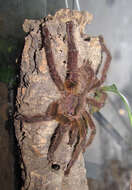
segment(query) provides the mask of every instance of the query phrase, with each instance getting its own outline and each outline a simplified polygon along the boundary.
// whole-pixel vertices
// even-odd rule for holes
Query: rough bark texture
[[[28,34],[25,40],[25,44],[22,55],[21,64],[21,78],[17,96],[17,104],[18,112],[25,115],[31,116],[40,114],[44,114],[48,106],[51,102],[60,98],[60,94],[50,76],[47,64],[45,53],[42,42],[41,27],[45,23],[50,31],[51,37],[52,49],[57,70],[64,81],[66,71],[67,51],[66,22],[71,20],[75,23],[74,28],[74,37],[77,49],[79,50],[78,63],[79,68],[83,63],[83,61],[88,59],[92,65],[92,67],[96,70],[101,61],[101,49],[98,37],[91,37],[90,41],[88,40],[89,36],[83,33],[85,25],[92,20],[92,15],[86,12],[72,11],[68,9],[60,9],[54,16],[48,15],[45,19],[39,20],[25,20],[23,27]],[[75,164],[74,164],[68,177],[64,177],[64,170],[71,157],[72,149],[67,143],[68,141],[68,134],[65,135],[59,147],[55,153],[55,158],[54,162],[60,165],[61,169],[57,171],[51,169],[51,165],[48,164],[47,157],[47,153],[51,137],[57,125],[57,121],[39,122],[31,124],[19,121],[15,121],[16,134],[20,148],[22,161],[21,163],[24,185],[22,189],[27,190],[88,190],[86,175],[84,164],[83,156],[81,153]]]

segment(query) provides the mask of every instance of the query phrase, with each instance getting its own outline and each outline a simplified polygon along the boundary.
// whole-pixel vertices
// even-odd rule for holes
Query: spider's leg
[[[86,121],[88,121],[89,126],[91,130],[91,133],[88,140],[83,149],[83,152],[85,152],[87,146],[89,146],[92,142],[95,136],[96,132],[96,128],[94,123],[89,113],[85,111],[83,114],[83,118],[84,117]]]
[[[78,78],[77,65],[77,58],[78,52],[75,45],[73,34],[73,23],[74,22],[70,21],[66,23],[66,30],[68,38],[68,52],[67,69],[67,73],[66,77],[65,86],[67,90],[72,91],[74,87],[76,87],[78,82]]]
[[[47,109],[45,114],[43,115],[39,115],[31,116],[23,115],[19,114],[15,116],[16,121],[17,120],[20,120],[28,123],[32,123],[44,121],[49,121],[55,119],[56,119],[57,110],[58,106],[58,103],[56,102],[54,102],[50,104]]]
[[[64,85],[57,71],[55,66],[53,54],[51,44],[50,38],[50,34],[48,29],[45,25],[42,29],[43,41],[45,49],[46,56],[47,60],[47,62],[49,69],[50,74],[52,79],[59,90],[60,91],[64,91]]]
[[[102,51],[105,52],[106,56],[106,58],[102,72],[102,75],[100,81],[100,85],[105,81],[107,72],[109,68],[111,61],[112,58],[110,52],[104,43],[104,40],[102,36],[99,36],[99,40],[101,45]]]
[[[97,98],[99,99],[95,99],[95,97],[93,98],[89,98],[91,97],[86,98],[87,103],[93,106],[99,108],[97,109],[101,109],[104,105],[107,97],[107,94],[104,92],[100,92],[100,96],[99,94],[100,97]]]
[[[62,140],[62,139],[64,135],[69,129],[70,125],[69,123],[61,125],[63,124],[59,123],[56,129],[55,130],[55,131],[51,139],[51,144],[50,144],[47,156],[48,161],[52,162],[54,157],[54,153],[57,149]]]
[[[95,80],[95,74],[93,68],[91,66],[88,61],[80,68],[80,72],[82,72],[85,77],[86,81],[86,85],[84,90],[81,95],[81,100],[82,102],[83,100],[88,92],[89,92],[94,84]],[[80,104],[78,105],[82,105],[80,101]]]
[[[71,128],[69,132],[69,141],[68,143],[71,147],[75,141],[76,138],[78,133],[78,129],[76,120],[74,120],[73,122],[72,120],[71,127]]]
[[[91,88],[91,87],[94,83],[94,72],[90,64],[89,65],[87,60],[86,64],[79,69],[80,73],[83,72],[81,73],[86,75],[84,75],[86,79],[86,85],[83,92],[80,94],[79,93],[78,104],[76,107],[76,113],[81,113],[79,112],[83,109],[84,105],[84,104],[86,97],[87,92],[89,92]]]
[[[79,119],[77,120],[78,126],[76,127],[79,127],[78,138],[77,143],[76,141],[75,147],[73,151],[71,160],[70,161],[67,166],[67,168],[64,173],[66,175],[68,175],[70,171],[71,168],[77,159],[82,149],[82,147],[84,147],[86,139],[86,134],[87,134],[85,126],[84,126],[85,124],[83,119]]]
[[[106,55],[106,59],[104,63],[104,66],[102,70],[101,78],[97,81],[95,83],[92,88],[94,88],[98,87],[103,84],[106,78],[106,75],[110,65],[112,57],[111,56],[110,52],[104,43],[104,40],[102,36],[99,36],[100,46],[101,44],[102,52],[104,52]]]

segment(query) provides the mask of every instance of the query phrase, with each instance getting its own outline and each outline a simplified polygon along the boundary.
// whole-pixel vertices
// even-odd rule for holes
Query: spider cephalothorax
[[[78,60],[78,53],[77,49],[75,45],[73,33],[73,23],[74,22],[70,21],[66,23],[67,40],[68,48],[67,71],[66,76],[64,84],[57,71],[55,66],[54,59],[51,47],[50,34],[48,29],[46,25],[42,27],[42,31],[43,43],[45,49],[48,67],[49,67],[49,72],[51,77],[58,89],[61,94],[61,98],[56,101],[51,103],[48,107],[45,115],[38,115],[30,117],[23,115],[18,115],[17,119],[23,120],[30,123],[39,121],[54,120],[58,121],[58,125],[51,139],[51,143],[49,147],[47,158],[52,164],[54,153],[60,144],[64,134],[68,131],[69,133],[69,140],[68,144],[71,146],[74,145],[74,147],[71,160],[69,162],[65,171],[65,176],[69,173],[72,166],[78,157],[80,152],[82,151],[84,152],[86,148],[92,141],[95,135],[96,131],[95,126],[93,122],[90,114],[85,108],[86,104],[94,106],[100,109],[104,104],[106,98],[106,94],[102,91],[100,86],[102,85],[106,78],[106,74],[110,64],[111,56],[108,50],[104,44],[103,39],[100,35],[99,40],[101,45],[102,51],[106,53],[106,59],[102,71],[101,77],[102,78],[98,79],[94,71],[88,61],[84,61],[84,63],[79,69],[77,64]],[[85,76],[86,85],[82,92],[78,91],[79,78],[79,74],[80,76],[82,72]],[[100,101],[94,98],[88,97],[88,93],[94,89],[100,93]],[[87,141],[87,130],[89,126],[91,130],[91,133]]]

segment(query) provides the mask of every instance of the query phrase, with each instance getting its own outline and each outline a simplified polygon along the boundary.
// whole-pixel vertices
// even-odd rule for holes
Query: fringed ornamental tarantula
[[[71,160],[70,160],[64,173],[68,175],[72,166],[77,159],[81,151],[84,152],[87,146],[91,144],[95,135],[96,131],[95,126],[89,112],[85,110],[86,103],[87,104],[97,107],[99,110],[103,106],[106,98],[106,94],[102,91],[100,87],[106,78],[106,74],[110,64],[111,56],[109,51],[104,44],[103,37],[99,35],[99,40],[101,45],[102,51],[106,53],[106,59],[102,71],[101,77],[99,80],[88,62],[84,62],[83,66],[79,68],[77,64],[78,58],[78,52],[75,45],[73,33],[73,23],[74,22],[70,21],[66,23],[67,40],[68,46],[67,74],[66,75],[65,82],[63,83],[57,71],[55,66],[54,59],[51,47],[50,34],[48,28],[45,26],[42,27],[42,32],[43,42],[46,54],[47,62],[49,69],[50,75],[61,94],[61,98],[56,101],[51,103],[48,107],[45,115],[37,115],[30,118],[28,116],[22,115],[17,116],[17,119],[27,122],[31,123],[41,121],[45,121],[54,120],[58,121],[58,125],[51,139],[51,143],[48,152],[47,158],[52,164],[54,153],[60,144],[64,134],[68,131],[69,133],[69,140],[68,144],[71,146],[74,145],[74,148],[72,154]],[[79,93],[78,91],[79,75],[81,72],[85,73],[86,79],[86,86],[83,92]],[[100,100],[96,100],[95,98],[88,98],[88,93],[94,89],[101,93]],[[87,141],[87,131],[89,126],[91,130],[90,138]]]

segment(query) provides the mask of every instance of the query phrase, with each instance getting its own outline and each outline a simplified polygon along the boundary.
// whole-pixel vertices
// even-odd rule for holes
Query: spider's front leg
[[[48,28],[45,26],[43,26],[42,30],[42,34],[44,46],[47,60],[47,62],[49,69],[50,74],[52,79],[59,90],[60,91],[64,91],[64,85],[57,71],[55,66],[53,54],[51,46],[50,34]]]
[[[66,28],[67,36],[68,40],[67,38],[68,48],[68,53],[67,68],[67,72],[65,84],[66,89],[70,91],[77,86],[78,82],[78,78],[77,67],[78,52],[75,45],[73,33],[73,23],[74,22],[70,21],[66,23]]]

